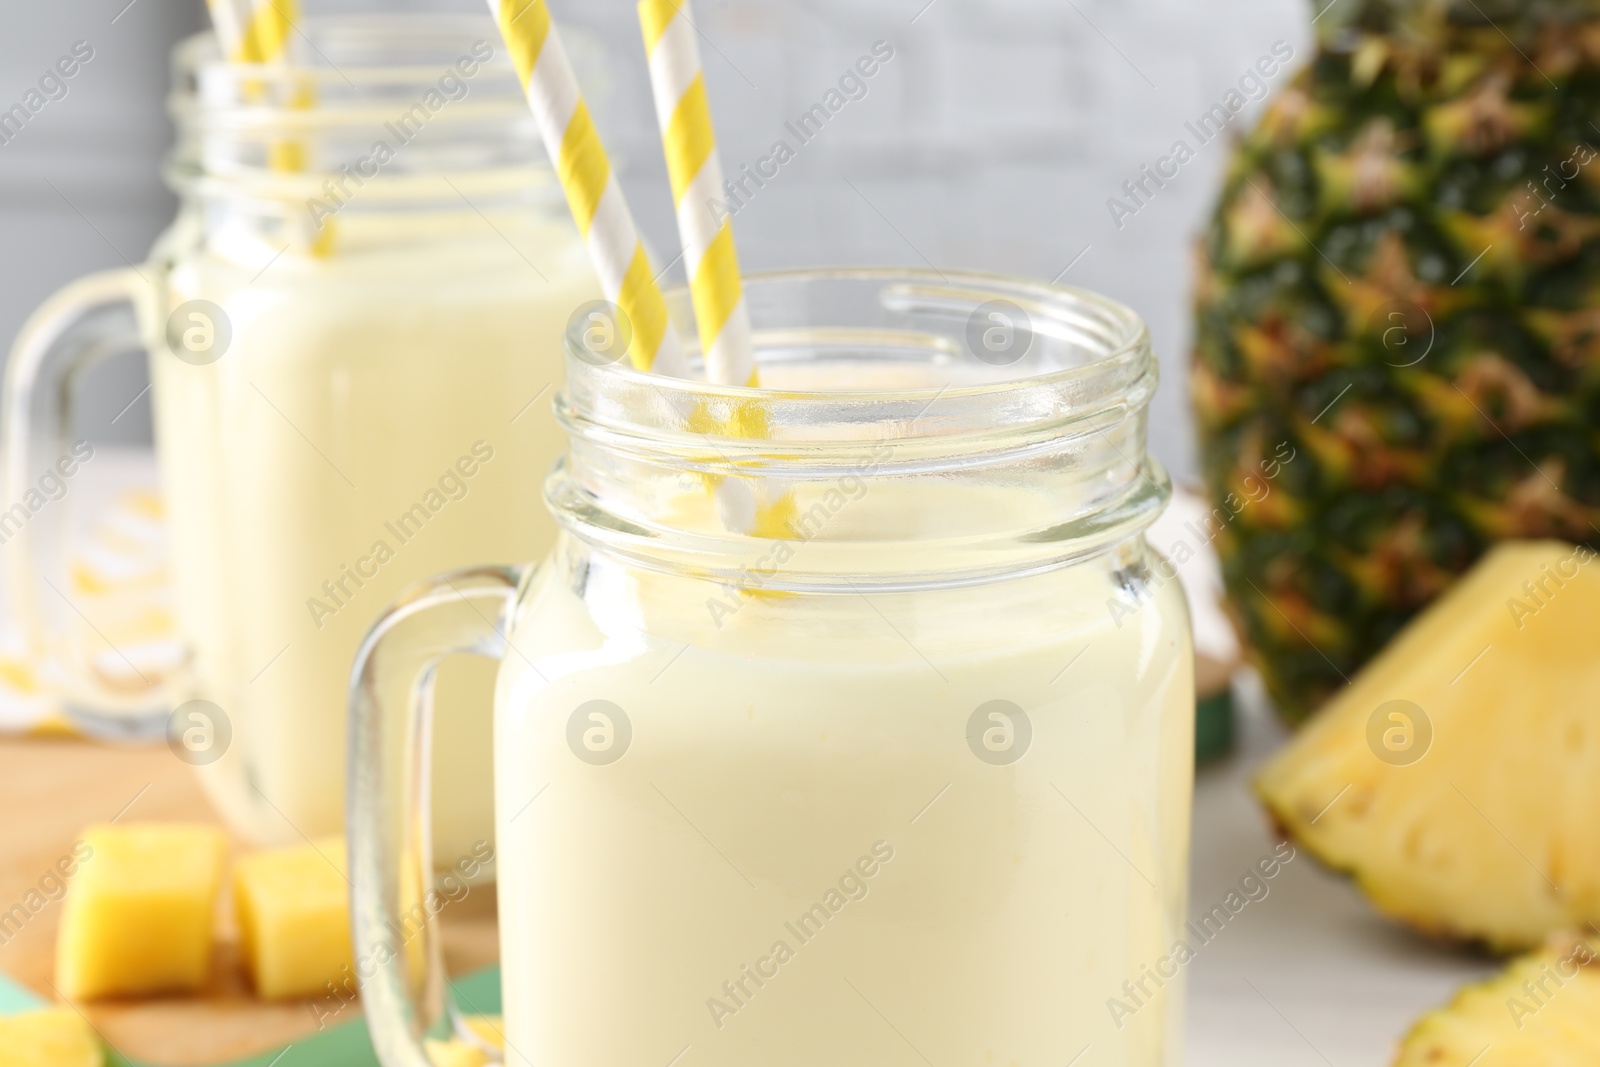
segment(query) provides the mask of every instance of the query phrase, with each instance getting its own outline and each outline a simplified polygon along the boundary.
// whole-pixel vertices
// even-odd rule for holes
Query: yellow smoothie
[[[525,595],[498,683],[496,758],[502,957],[508,1064],[685,1064],[701,1067],[970,1064],[1063,1067],[1092,1047],[1083,1063],[1138,1067],[1177,1064],[1181,983],[1171,982],[1132,1017],[1114,1019],[1106,1001],[1182,935],[1192,761],[1193,683],[1184,604],[1174,582],[1116,623],[1107,608],[1151,557],[1141,537],[1073,566],[987,584],[896,592],[732,594],[733,611],[712,610],[705,582],[622,565],[565,538]],[[877,529],[963,508],[938,486],[938,501],[880,480],[831,520]],[[1004,488],[972,493],[968,507],[1021,516],[1033,505]],[[704,491],[685,490],[681,513],[704,512]],[[797,501],[802,515],[826,495],[818,488]],[[825,546],[795,539],[795,560]]]
[[[549,409],[560,372],[560,336],[573,309],[600,294],[571,225],[523,213],[486,220],[463,207],[459,215],[339,216],[331,256],[300,246],[282,250],[243,232],[213,234],[205,251],[176,258],[164,302],[148,310],[158,450],[173,533],[180,619],[193,644],[196,695],[218,704],[230,720],[234,736],[224,757],[200,769],[211,797],[235,829],[257,843],[283,843],[343,831],[347,696],[349,665],[370,624],[402,588],[442,571],[480,563],[518,561],[543,555],[554,531],[537,489],[563,442]],[[492,665],[459,660],[442,669],[435,762],[435,854],[447,865],[493,833],[488,775]],[[170,311],[196,298],[222,307],[232,340],[213,362],[197,364],[173,356],[160,336]]]

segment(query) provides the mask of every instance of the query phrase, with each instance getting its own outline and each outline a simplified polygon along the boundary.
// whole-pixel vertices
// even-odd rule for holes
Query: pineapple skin
[[[1235,152],[1219,206],[1198,251],[1193,389],[1205,483],[1217,510],[1218,544],[1234,619],[1279,711],[1292,724],[1303,720],[1494,544],[1510,538],[1600,539],[1600,229],[1600,5],[1584,0],[1556,3],[1345,0],[1318,23],[1324,36],[1310,64],[1275,99]],[[1273,477],[1262,470],[1292,452]]]
[[[1393,1067],[1586,1067],[1600,1063],[1600,942],[1586,942],[1563,936],[1542,951],[1516,960],[1502,975],[1460,991],[1450,1004],[1423,1017],[1403,1041]]]
[[[1260,770],[1254,788],[1280,829],[1330,869],[1349,874],[1378,911],[1431,937],[1478,943],[1504,953],[1532,948],[1556,931],[1600,921],[1600,852],[1593,843],[1600,820],[1600,659],[1593,646],[1600,629],[1600,559],[1591,549],[1558,542],[1501,544],[1444,597],[1419,617]],[[1416,751],[1397,754],[1383,750],[1389,701],[1410,701],[1417,709]]]

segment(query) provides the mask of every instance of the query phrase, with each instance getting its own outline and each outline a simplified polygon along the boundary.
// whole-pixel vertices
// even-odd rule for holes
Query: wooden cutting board
[[[191,770],[164,748],[111,748],[79,740],[9,739],[0,745],[0,916],[35,892],[49,898],[47,874],[70,849],[84,826],[111,820],[217,822]],[[162,1067],[211,1067],[270,1052],[319,1034],[317,1013],[309,1003],[265,1004],[254,998],[243,975],[231,909],[231,889],[225,885],[211,987],[198,996],[78,1005],[113,1050],[125,1058]],[[0,927],[0,972],[44,1001],[60,1001],[53,984],[55,938],[61,910],[59,901],[49,901],[17,930],[13,921]],[[498,960],[493,886],[476,889],[441,912],[447,969],[452,976],[479,971]],[[353,1005],[337,1015],[341,1023],[358,1015]]]

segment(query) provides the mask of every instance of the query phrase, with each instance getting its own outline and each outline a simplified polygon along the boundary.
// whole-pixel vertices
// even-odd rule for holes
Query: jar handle
[[[450,573],[411,587],[379,618],[357,653],[350,684],[347,830],[352,876],[352,925],[357,974],[374,1049],[384,1067],[431,1067],[420,1040],[445,1018],[444,974],[437,925],[429,921],[408,932],[401,916],[426,901],[432,867],[429,813],[434,684],[438,663],[449,655],[468,654],[500,659],[507,649],[506,633],[517,592],[532,568],[480,567]],[[396,945],[396,930],[406,934]]]
[[[160,674],[128,664],[137,680],[119,672],[112,677],[81,652],[62,620],[81,614],[65,584],[50,583],[40,549],[54,550],[66,543],[66,509],[54,503],[71,492],[68,472],[93,455],[92,446],[68,441],[79,386],[92,368],[114,354],[144,347],[134,312],[151,291],[149,285],[135,268],[95,273],[73,282],[46,300],[26,322],[11,349],[0,406],[3,416],[3,473],[0,477],[0,539],[4,544],[7,596],[34,662],[55,663],[65,711],[84,731],[121,740],[161,737],[170,709],[187,682],[186,668]],[[38,487],[53,471],[63,495],[50,500]],[[64,600],[72,612],[46,610],[55,600]],[[29,497],[44,502],[34,509]]]

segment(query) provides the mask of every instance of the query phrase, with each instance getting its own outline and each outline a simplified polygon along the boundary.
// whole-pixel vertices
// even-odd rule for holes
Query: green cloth
[[[284,1048],[278,1048],[251,1059],[213,1067],[381,1067],[372,1049],[365,1022],[359,1019],[336,1027]],[[500,975],[497,967],[454,980],[450,985],[453,1001],[461,1012],[471,1014],[498,1014],[501,1010]],[[46,1006],[39,998],[0,975],[0,1015],[10,1015]],[[129,1060],[111,1051],[107,1060],[109,1067],[153,1067],[141,1061]]]

